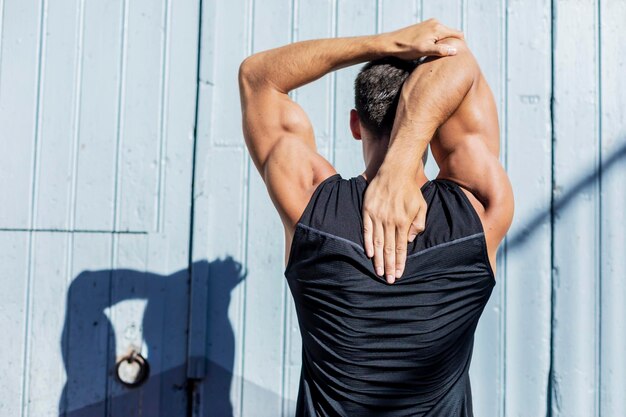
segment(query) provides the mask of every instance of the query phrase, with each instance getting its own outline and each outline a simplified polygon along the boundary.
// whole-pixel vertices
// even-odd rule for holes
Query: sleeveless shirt
[[[489,262],[482,223],[466,195],[454,181],[437,179],[426,182],[420,189],[428,205],[424,232],[409,244],[405,270],[401,278],[391,285],[375,273],[372,259],[366,256],[362,234],[363,226],[361,211],[364,193],[368,184],[362,175],[345,180],[337,173],[323,180],[315,190],[295,228],[285,275],[295,304],[302,340],[302,365],[295,416],[370,416],[473,417],[469,370],[476,326],[496,282]]]

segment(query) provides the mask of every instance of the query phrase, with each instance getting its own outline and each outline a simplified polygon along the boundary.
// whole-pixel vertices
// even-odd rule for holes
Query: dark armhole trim
[[[495,286],[496,280],[495,275],[491,266],[488,255],[488,251],[484,229],[482,221],[478,215],[474,207],[460,185],[456,182],[452,180],[448,179],[440,179],[446,181],[452,184],[457,188],[468,208],[472,216],[479,226],[483,237],[481,241],[482,245],[483,253],[483,261],[487,269],[492,280]]]
[[[335,173],[320,182],[315,189],[312,194],[295,226],[293,235],[286,267],[285,266],[284,274],[286,274],[289,269],[292,262],[291,260],[293,256],[298,227],[299,225],[303,225],[302,221],[309,213],[312,209],[313,204],[324,185],[332,179],[337,177],[341,178],[340,173]]]

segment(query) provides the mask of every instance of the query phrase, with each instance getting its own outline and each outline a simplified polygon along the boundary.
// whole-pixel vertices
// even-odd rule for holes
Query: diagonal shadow
[[[520,231],[507,239],[507,249],[510,250],[524,244],[531,238],[541,225],[549,222],[553,211],[557,212],[562,210],[569,205],[576,196],[586,188],[594,184],[603,173],[606,173],[617,167],[620,162],[622,163],[626,162],[626,144],[624,144],[605,159],[602,162],[600,166],[585,176],[568,188],[567,192],[560,196],[554,198],[553,206],[544,209],[526,222]]]

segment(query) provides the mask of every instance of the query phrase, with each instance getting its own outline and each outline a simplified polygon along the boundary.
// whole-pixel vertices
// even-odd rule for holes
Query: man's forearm
[[[472,86],[479,72],[479,68],[463,41],[454,39],[451,43],[457,46],[457,56],[445,59],[427,59],[412,72],[403,85],[390,138],[389,149],[380,169],[381,173],[390,172],[401,172],[414,177],[422,167],[421,158],[436,131],[458,107]]]
[[[241,68],[249,82],[255,85],[268,83],[281,92],[285,93],[319,78],[330,72],[344,67],[371,60],[393,53],[393,43],[383,35],[370,35],[366,36],[320,39],[297,42],[273,49],[257,53],[244,60]]]
[[[446,56],[456,54],[456,49],[445,42],[437,42],[437,39],[463,38],[462,33],[446,27],[433,19],[390,32],[374,35],[310,40],[297,42],[255,54],[245,59],[240,68],[240,79],[253,86],[269,85],[285,94],[298,87],[313,81],[332,71],[348,66],[386,56],[394,56],[404,59],[414,59],[424,56]]]

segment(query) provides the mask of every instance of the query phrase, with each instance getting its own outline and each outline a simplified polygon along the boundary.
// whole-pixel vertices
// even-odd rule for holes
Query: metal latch
[[[137,387],[144,383],[149,378],[149,365],[147,361],[140,353],[133,349],[130,352],[130,353],[120,359],[116,365],[116,376],[120,383],[128,387]]]

